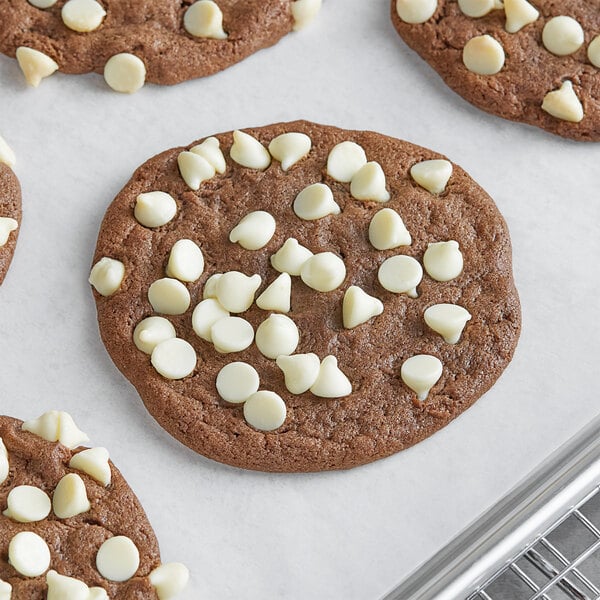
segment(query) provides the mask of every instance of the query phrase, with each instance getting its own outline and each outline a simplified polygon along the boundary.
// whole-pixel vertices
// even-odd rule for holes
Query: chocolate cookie
[[[158,544],[142,507],[122,476],[109,459],[107,449],[79,447],[88,439],[66,412],[51,411],[32,421],[24,422],[0,415],[0,540],[0,597],[15,600],[62,600],[66,598],[79,598],[83,600],[123,599],[154,600],[173,598],[186,584],[189,574],[183,565],[175,563],[161,565]]]
[[[491,386],[510,361],[520,330],[520,307],[511,272],[511,247],[507,227],[492,200],[463,170],[432,151],[376,133],[344,130],[301,121],[223,134],[161,153],[141,166],[107,210],[100,231],[90,281],[94,285],[101,336],[115,364],[136,387],[151,414],[171,434],[202,455],[236,466],[267,471],[312,471],[352,467],[390,455],[431,435],[465,410]]]
[[[171,0],[138,0],[127,2],[103,0],[0,0],[0,12],[3,22],[0,32],[0,51],[11,56],[16,56],[28,82],[34,86],[58,69],[66,73],[103,72],[108,85],[119,92],[135,92],[147,80],[154,83],[171,84],[213,74],[278,41],[293,29],[300,29],[312,20],[320,8],[321,0],[188,0],[182,2]]]
[[[21,220],[21,192],[18,180],[10,167],[14,165],[15,159],[14,154],[0,136],[0,284],[3,282],[13,257],[17,241],[19,224]]]
[[[527,123],[565,137],[583,141],[600,141],[600,3],[596,0],[508,0],[503,3],[498,0],[392,0],[392,22],[404,41],[432,66],[450,87],[468,101],[486,111],[511,120]]]

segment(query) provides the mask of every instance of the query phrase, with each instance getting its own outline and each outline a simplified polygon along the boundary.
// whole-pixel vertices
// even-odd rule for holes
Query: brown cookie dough
[[[216,73],[242,60],[254,52],[274,44],[295,27],[293,6],[297,0],[215,0],[223,16],[223,29],[228,37],[219,39],[190,34],[184,25],[184,16],[194,1],[190,0],[181,2],[170,0],[137,0],[126,2],[111,0],[100,0],[95,9],[106,14],[95,29],[85,32],[75,31],[65,24],[63,17],[66,1],[59,0],[48,8],[38,8],[26,0],[0,0],[2,23],[0,30],[0,52],[14,57],[18,48],[23,47],[38,50],[57,63],[59,71],[67,73],[103,72],[107,61],[117,54],[130,53],[142,60],[145,66],[147,81],[160,84],[172,84]],[[298,24],[304,25],[303,16],[296,13]],[[314,3],[316,0],[300,0],[299,4]],[[49,75],[54,69],[50,68],[44,72]]]
[[[138,500],[116,467],[105,457],[100,462],[104,469],[104,481],[99,480],[98,471],[80,464],[70,466],[71,459],[88,448],[79,446],[73,449],[68,447],[79,443],[77,435],[81,434],[67,414],[51,411],[37,420],[45,423],[45,437],[50,430],[59,431],[61,441],[50,441],[28,430],[30,424],[7,416],[0,416],[0,554],[0,592],[12,586],[11,600],[45,600],[53,573],[79,580],[76,586],[102,589],[92,591],[94,600],[112,599],[133,600],[158,600],[159,596],[151,580],[151,573],[160,568],[164,575],[166,565],[161,566],[159,549],[154,533]],[[132,575],[120,581],[109,580],[101,574],[97,561],[98,552],[104,543],[116,536],[126,536],[139,551],[139,566]],[[63,477],[80,477],[90,508],[76,515],[59,518],[60,507],[75,507],[71,494],[66,492],[67,503],[60,504],[57,500],[59,486],[65,486]],[[41,565],[42,574],[28,576],[27,569],[38,566],[34,553],[22,548],[20,553],[10,549],[15,537],[24,532],[32,533],[40,537],[49,549],[49,568]],[[39,503],[28,504],[23,496],[18,497],[20,486],[32,486],[36,495],[46,496],[47,508],[40,511]],[[106,552],[123,565],[127,562],[128,554],[116,559],[114,547]],[[53,598],[73,597],[65,592],[55,588]],[[185,567],[176,565],[185,572]]]
[[[564,137],[582,141],[600,141],[600,38],[600,3],[596,0],[531,0],[533,20],[514,33],[506,31],[507,19],[504,8],[496,8],[479,18],[470,17],[462,11],[457,0],[438,0],[434,13],[423,12],[424,23],[407,23],[400,18],[397,6],[408,6],[412,0],[392,0],[391,16],[394,25],[403,40],[434,68],[452,89],[472,104],[495,115],[536,126]],[[490,35],[504,49],[505,61],[498,73],[483,76],[468,69],[463,61],[463,50],[468,42],[478,36]],[[579,32],[576,24],[570,23],[575,32],[564,36],[577,38],[583,32],[581,46],[570,54],[558,55],[548,51],[543,40],[543,30],[552,18],[561,16],[570,17],[579,23]],[[558,90],[567,82],[562,91],[571,107],[571,121],[550,108],[550,113],[542,108],[547,94]],[[493,4],[493,0],[480,0],[479,4]],[[562,37],[556,28],[551,36]],[[434,8],[437,3],[433,0],[427,4]],[[535,9],[540,14],[535,19]]]
[[[17,178],[11,169],[0,161],[0,220],[4,218],[15,219],[20,225],[21,219],[21,189]],[[18,227],[9,233],[6,243],[0,246],[0,284],[3,282],[13,257],[16,246],[19,229]],[[2,227],[2,223],[0,223],[0,228]]]
[[[104,295],[95,292],[101,336],[115,364],[137,389],[149,411],[168,432],[196,451],[218,461],[245,468],[270,471],[311,471],[348,468],[390,455],[423,440],[455,418],[492,386],[512,357],[520,329],[520,307],[511,271],[511,245],[506,225],[491,198],[456,164],[444,192],[436,195],[419,186],[408,172],[420,161],[444,158],[430,150],[372,132],[348,131],[301,121],[245,130],[264,145],[263,151],[235,152],[237,160],[266,160],[265,149],[279,135],[290,131],[306,134],[313,143],[309,153],[285,171],[275,158],[265,170],[243,167],[231,158],[232,133],[216,135],[226,161],[226,169],[201,183],[198,191],[191,191],[178,170],[178,155],[187,148],[170,149],[144,163],[108,208],[99,235],[91,278]],[[211,275],[235,270],[262,278],[256,297],[280,274],[271,266],[270,258],[291,237],[314,253],[331,252],[344,262],[346,273],[340,286],[329,292],[317,292],[294,275],[291,279],[291,309],[286,315],[297,325],[300,340],[294,354],[315,353],[321,360],[332,354],[349,381],[353,392],[340,398],[323,398],[310,392],[290,394],[278,364],[261,353],[255,344],[240,352],[222,354],[192,330],[192,311],[206,294],[205,283]],[[191,344],[198,358],[192,374],[177,380],[166,379],[155,370],[150,357],[133,343],[134,329],[144,318],[159,314],[148,300],[149,285],[164,277],[172,246],[183,238],[200,246],[204,259],[204,273],[195,281],[179,285],[188,289],[192,303],[181,315],[162,315],[174,325],[176,335]],[[414,257],[421,265],[428,243],[457,240],[465,262],[461,275],[442,284],[424,273],[416,298],[386,290],[378,280],[378,269],[385,259],[399,254]],[[216,389],[217,373],[232,361],[242,361],[257,369],[261,389],[277,393],[288,407],[285,422],[273,432],[260,431],[246,423],[243,405],[222,401]],[[367,189],[355,174],[351,184],[336,182],[327,172],[328,157],[334,146],[349,140],[363,147],[368,160],[381,164],[390,196],[389,202],[359,201],[351,196]],[[442,360],[443,374],[424,402],[404,383],[399,372],[404,361],[417,354],[430,354]],[[397,210],[412,237],[412,245],[379,251],[368,241],[371,218],[384,207]],[[457,303],[472,314],[458,344],[449,344],[423,322],[424,309],[439,303]],[[300,219],[292,210],[296,196],[315,182],[328,185],[341,212],[313,220]],[[383,313],[352,329],[343,327],[342,305],[345,292],[353,284],[384,303]],[[177,204],[167,223],[154,228],[141,225],[133,214],[139,194],[155,191],[168,192]],[[274,217],[276,228],[271,238],[263,225],[253,231],[269,241],[259,250],[249,250],[229,241],[230,232],[246,214],[264,210]],[[255,303],[238,316],[250,322],[255,330],[273,311],[261,310]],[[100,272],[111,264],[111,277]]]

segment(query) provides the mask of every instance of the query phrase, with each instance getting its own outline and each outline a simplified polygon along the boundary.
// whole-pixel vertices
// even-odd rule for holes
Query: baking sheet
[[[105,446],[142,501],[158,535],[164,561],[183,561],[193,576],[183,599],[339,599],[376,599],[385,593],[502,495],[539,462],[599,412],[595,388],[599,357],[600,237],[600,145],[576,143],[486,115],[460,99],[400,41],[389,21],[387,0],[327,0],[318,23],[216,76],[167,88],[148,85],[133,97],[111,93],[100,76],[51,76],[36,90],[26,88],[16,62],[0,55],[0,132],[18,154],[17,172],[23,187],[24,217],[15,259],[0,293],[0,393],[2,413],[27,419],[53,407],[70,411],[95,444]],[[98,336],[92,295],[86,283],[96,237],[104,210],[138,165],[157,152],[219,131],[303,118],[348,128],[372,129],[441,151],[467,170],[494,197],[512,232],[516,278],[523,306],[523,333],[514,361],[494,388],[453,424],[420,445],[388,459],[347,472],[301,475],[276,475],[239,471],[197,456],[164,433],[147,414],[135,391],[113,366]]]

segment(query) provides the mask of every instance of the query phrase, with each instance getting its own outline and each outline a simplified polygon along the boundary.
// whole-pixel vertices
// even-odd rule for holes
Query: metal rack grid
[[[540,536],[535,539],[469,596],[467,600],[595,600],[600,598],[600,486],[598,486],[557,520]]]

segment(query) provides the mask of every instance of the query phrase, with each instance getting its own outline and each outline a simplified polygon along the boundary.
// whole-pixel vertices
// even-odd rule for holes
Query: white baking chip
[[[202,156],[197,153],[189,151],[183,151],[178,156],[177,162],[180,173],[185,182],[192,190],[197,191],[202,183],[214,177],[216,172],[215,167],[211,164]]]
[[[437,304],[426,309],[424,313],[424,319],[427,325],[433,330],[441,335],[448,344],[456,344],[459,340],[466,323],[471,319],[471,315],[466,309],[461,306],[453,304]]]
[[[267,245],[275,233],[276,226],[276,222],[273,216],[265,211],[259,210],[251,212],[244,216],[236,226],[231,231],[229,237],[230,242],[235,243],[239,243],[244,249],[251,250],[257,250]]]
[[[379,250],[386,250],[402,246],[409,246],[412,242],[411,237],[400,215],[394,210],[390,208],[385,208],[378,211],[371,220],[368,232],[371,245]]]
[[[355,199],[368,201],[369,200],[380,202],[386,202],[390,199],[390,195],[386,188],[386,182],[385,175],[381,166],[376,162],[371,162],[367,163],[353,176],[350,187],[351,194]]]
[[[182,379],[192,374],[196,366],[197,358],[194,348],[185,340],[178,338],[172,338],[159,343],[152,352],[151,357],[151,363],[159,374],[168,379],[173,380]]]
[[[295,238],[288,238],[279,250],[275,254],[271,256],[270,261],[273,268],[280,272],[284,272],[294,276],[300,275],[302,267],[307,260],[313,256],[312,252],[303,246],[299,244]]]
[[[320,359],[315,353],[308,353],[306,354],[282,355],[276,358],[276,364],[283,372],[286,387],[290,393],[298,395],[308,391],[315,382],[318,376],[320,368]]]
[[[15,219],[7,217],[0,217],[0,247],[4,246],[7,243],[10,233],[18,229],[18,223]]]
[[[165,317],[152,316],[144,319],[139,323],[134,330],[133,337],[134,343],[138,349],[147,354],[151,354],[157,344],[168,339],[176,337],[176,332],[174,326]]]
[[[227,310],[232,313],[240,313],[248,310],[254,301],[255,294],[262,282],[261,276],[257,274],[249,276],[237,271],[230,271],[223,274],[216,282],[216,297],[220,304]]]
[[[302,281],[311,288],[321,292],[328,292],[336,289],[342,284],[346,276],[346,268],[343,260],[332,252],[323,252],[311,256],[302,266],[300,274]]]
[[[184,15],[184,27],[188,33],[196,37],[217,39],[222,40],[228,37],[223,28],[223,13],[217,4],[211,0],[198,0],[187,9]]]
[[[451,240],[444,242],[430,243],[424,254],[423,263],[426,271],[430,277],[437,281],[442,282],[449,281],[459,276],[463,269],[463,257],[458,242]]]
[[[29,4],[38,8],[43,9],[48,8],[56,4],[57,0],[28,0]]]
[[[539,18],[539,11],[526,0],[504,0],[504,6],[506,17],[505,30],[510,33],[515,33],[519,31],[525,26],[534,22]]]
[[[314,21],[321,8],[322,0],[295,0],[291,6],[292,15],[294,19],[293,31],[297,31],[302,29]]]
[[[32,532],[24,531],[17,534],[10,540],[8,551],[8,556],[9,562],[15,570],[25,577],[37,577],[43,574],[50,566],[51,555],[47,544],[43,538]]]
[[[257,140],[249,134],[238,130],[233,132],[233,136],[234,142],[230,150],[230,157],[237,163],[244,167],[261,170],[265,170],[271,164],[271,156],[267,149]]]
[[[494,75],[501,71],[504,65],[505,59],[505,53],[501,44],[490,35],[485,34],[473,38],[468,41],[464,47],[462,56],[464,64],[469,71],[481,75]]]
[[[294,132],[279,135],[271,141],[268,148],[270,153],[276,160],[280,161],[282,170],[287,171],[293,166],[308,155],[312,146],[311,138],[306,134]]]
[[[584,32],[580,24],[574,18],[567,16],[556,16],[549,20],[545,25],[542,32],[542,40],[544,45],[549,52],[559,56],[565,56],[571,54],[580,49],[584,42]]]
[[[125,268],[123,262],[107,257],[103,257],[92,268],[88,281],[96,290],[101,296],[109,296],[115,293],[120,287],[125,275]]]
[[[47,600],[108,600],[108,594],[103,588],[99,587],[89,588],[84,582],[74,578],[62,575],[53,570],[49,570],[46,575],[46,582],[48,587]]]
[[[384,308],[383,304],[379,299],[369,295],[357,286],[350,286],[345,293],[343,300],[343,321],[344,327],[350,329],[367,322],[373,317],[382,314]]]
[[[170,277],[178,279],[183,282],[194,282],[201,276],[204,270],[204,258],[201,250],[197,244],[193,241],[188,239],[181,239],[174,244],[171,250],[166,270],[166,274]]]
[[[435,159],[433,160],[428,160],[417,163],[411,167],[410,172],[411,176],[416,183],[433,194],[439,194],[444,192],[447,184],[452,174],[453,170],[452,163],[444,159]]]
[[[52,502],[53,511],[56,516],[61,519],[67,519],[83,513],[89,511],[91,506],[87,494],[85,485],[81,477],[77,474],[73,473],[69,473],[61,478],[54,491]]]
[[[112,581],[120,582],[125,581],[134,576],[139,566],[139,552],[132,540],[125,536],[117,536],[107,539],[100,547],[96,556],[96,567],[100,574],[105,578]]]
[[[27,523],[41,521],[47,517],[50,512],[51,504],[49,496],[42,489],[29,485],[21,485],[13,488],[9,493],[7,499],[7,508],[2,514],[20,523]]]
[[[387,290],[396,293],[405,293],[410,297],[415,298],[418,296],[416,287],[420,284],[423,274],[423,270],[418,261],[411,257],[403,255],[399,255],[388,258],[383,262],[378,271],[378,279],[381,285]]]
[[[600,68],[600,35],[597,35],[590,43],[588,47],[587,54],[590,61],[594,66]],[[0,152],[0,160],[2,160],[1,151]]]
[[[206,281],[204,285],[203,292],[203,299],[216,298],[216,285],[218,281],[222,275],[221,273],[215,273],[209,277]]]
[[[212,326],[220,319],[231,316],[229,311],[225,310],[215,298],[206,298],[199,303],[195,308],[192,314],[192,326],[196,334],[202,339],[208,342],[212,342],[211,331]]]
[[[367,162],[367,158],[364,149],[354,142],[346,141],[338,144],[332,149],[328,156],[327,165],[327,174],[337,181],[344,183],[349,183],[355,175]]]
[[[417,393],[417,396],[420,401],[424,401],[427,397],[431,389],[437,382],[442,375],[443,367],[441,361],[436,357],[429,355],[417,355],[408,359],[402,364],[401,371],[401,378],[408,387]]]
[[[11,600],[12,592],[12,585],[0,579],[0,600]]]
[[[215,137],[209,137],[200,144],[190,148],[190,152],[197,154],[202,157],[214,168],[217,173],[222,174],[226,171],[226,162],[223,154],[220,148],[220,141]]]
[[[85,473],[106,487],[111,483],[111,470],[109,462],[109,453],[107,449],[102,447],[96,447],[84,450],[74,455],[69,462],[69,467],[81,471]]]
[[[134,215],[138,222],[142,225],[150,228],[159,227],[168,223],[175,217],[177,210],[177,205],[175,200],[170,194],[160,191],[153,191],[139,194],[136,199],[136,203],[134,209]]]
[[[239,317],[225,317],[214,323],[211,328],[211,337],[215,348],[218,352],[223,354],[242,351],[247,348],[252,344],[254,337],[254,331],[252,325],[244,319]]]
[[[484,16],[495,9],[501,9],[504,5],[498,0],[458,0],[459,7],[464,14],[474,18],[479,18]]]
[[[542,109],[556,118],[570,122],[579,123],[584,117],[583,107],[573,88],[572,82],[567,80],[563,82],[560,88],[546,94],[542,104]]]
[[[161,565],[153,570],[149,575],[149,581],[155,590],[159,600],[171,600],[181,592],[187,584],[189,579],[189,570],[182,563],[167,563]]]
[[[52,58],[37,50],[22,46],[16,49],[16,58],[28,84],[34,87],[38,87],[42,79],[51,75],[60,67]]]
[[[188,310],[191,300],[189,291],[184,284],[177,280],[172,278],[162,278],[152,283],[148,290],[148,299],[154,310],[159,313],[170,315],[179,315],[184,313]]]
[[[279,275],[258,297],[256,301],[257,306],[263,310],[275,311],[285,313],[289,312],[291,308],[291,278],[289,274],[284,272]]]
[[[120,53],[109,58],[104,68],[104,77],[107,84],[114,90],[118,92],[131,94],[136,92],[145,84],[146,69],[143,61],[138,57],[129,53]]]
[[[228,402],[237,404],[245,402],[251,395],[258,391],[259,385],[259,376],[256,370],[250,365],[244,362],[235,362],[225,365],[219,372],[216,379],[216,387],[220,397],[224,400]]]
[[[88,436],[77,427],[73,419],[67,412],[53,410],[47,412],[35,419],[24,422],[21,429],[37,435],[48,441],[57,441],[71,449],[78,447],[83,443],[89,441]]]
[[[68,0],[63,6],[61,11],[61,15],[64,25],[72,30],[82,33],[93,31],[101,25],[103,20],[106,15],[106,12],[101,4],[95,0]]]
[[[261,353],[268,358],[275,359],[281,355],[291,355],[296,349],[299,342],[299,334],[298,329],[294,321],[285,315],[277,314],[272,314],[258,326],[256,333],[255,341],[258,348]]]
[[[244,404],[243,409],[244,417],[248,424],[258,430],[265,431],[272,431],[279,428],[284,422],[286,417],[287,411],[286,406],[282,398],[274,392],[262,390],[250,396]]]
[[[298,217],[304,220],[316,220],[324,217],[328,215],[338,215],[341,211],[339,205],[335,202],[332,191],[326,184],[320,183],[315,183],[304,188],[296,197],[293,206],[293,210]]]
[[[411,24],[417,24],[427,22],[433,15],[437,8],[437,0],[397,0],[396,5],[397,15],[405,22]]]
[[[16,162],[16,156],[14,152],[3,138],[0,135],[0,163],[6,164],[11,168],[15,166]]]
[[[326,398],[338,398],[350,395],[352,392],[352,387],[351,383],[345,374],[339,369],[337,360],[335,356],[329,355],[322,360],[317,378],[315,382],[310,388],[311,393],[316,396]]]
[[[6,447],[1,437],[0,438],[0,486],[4,483],[8,477],[10,471],[10,467],[9,463],[8,454]]]

